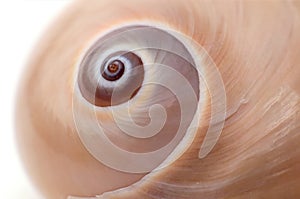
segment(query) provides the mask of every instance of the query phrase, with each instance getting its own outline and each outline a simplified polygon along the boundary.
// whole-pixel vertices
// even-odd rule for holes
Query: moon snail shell
[[[150,199],[221,198],[299,198],[300,142],[300,76],[298,51],[300,44],[300,9],[296,2],[273,2],[269,4],[254,2],[222,2],[172,1],[153,2],[149,1],[90,1],[76,0],[54,23],[36,49],[20,85],[16,110],[17,140],[23,162],[33,182],[46,198],[61,199],[99,198],[108,199]]]

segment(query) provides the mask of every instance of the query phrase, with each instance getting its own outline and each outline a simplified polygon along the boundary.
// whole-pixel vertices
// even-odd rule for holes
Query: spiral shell
[[[299,4],[291,2],[230,2],[162,1],[158,2],[144,1],[88,1],[79,0],[70,6],[68,12],[55,23],[32,59],[20,89],[17,108],[17,136],[21,154],[26,167],[37,187],[49,198],[85,198],[122,199],[141,198],[145,199],[174,198],[300,198],[299,179],[300,103],[300,60],[298,55],[300,25]]]

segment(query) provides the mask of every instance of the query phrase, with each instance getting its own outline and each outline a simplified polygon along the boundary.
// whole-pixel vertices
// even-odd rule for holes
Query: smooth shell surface
[[[33,182],[46,198],[56,199],[77,198],[142,199],[229,198],[300,198],[300,59],[299,55],[300,37],[300,6],[299,2],[263,1],[202,2],[190,0],[161,1],[115,0],[111,1],[79,0],[73,3],[52,25],[37,46],[20,86],[16,111],[17,140],[23,162]],[[94,93],[98,80],[93,78],[94,65],[88,70],[82,69],[81,64],[91,48],[96,46],[98,50],[109,48],[116,52],[126,50],[134,51],[145,63],[140,89],[130,101],[128,108],[124,102],[112,107],[96,107],[83,97],[78,85],[81,72],[87,73],[90,85],[85,87],[87,93]],[[133,155],[146,153],[164,148],[176,137],[174,144],[157,159],[143,159],[111,152],[99,144],[100,135],[96,128],[100,123],[111,142]],[[169,72],[164,72],[164,65],[172,66],[172,71],[184,77],[182,82],[174,81],[172,85],[179,89],[178,95],[162,85],[144,86],[148,83],[159,82],[169,83],[177,79]],[[160,133],[151,138],[151,131],[138,131],[130,125],[126,126],[129,111],[137,124],[145,128],[153,122]],[[117,37],[112,48],[102,40],[106,35],[109,42],[111,33],[122,35],[133,27],[145,28],[148,34],[127,32],[125,37]],[[100,56],[94,63],[111,54],[112,50],[92,51]],[[180,105],[180,94],[191,104],[185,110]],[[160,117],[156,119],[150,115],[166,116],[165,126],[160,126]],[[173,133],[179,129],[183,131],[178,138]],[[160,104],[150,111],[142,108]],[[123,121],[124,127],[117,126],[117,121]],[[151,67],[153,63],[159,63],[161,67]],[[191,90],[193,95],[183,94]],[[108,153],[110,162],[104,159]],[[160,55],[157,49],[164,50]]]

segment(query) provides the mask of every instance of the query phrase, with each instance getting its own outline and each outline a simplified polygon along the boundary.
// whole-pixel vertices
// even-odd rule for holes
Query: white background
[[[45,29],[53,19],[71,0],[0,0],[0,62],[1,66],[0,75],[0,127],[0,199],[41,199],[31,185],[23,169],[17,153],[14,137],[14,109],[16,89],[19,79],[22,75],[22,71],[25,70],[24,66],[32,50],[33,46],[42,35]]]

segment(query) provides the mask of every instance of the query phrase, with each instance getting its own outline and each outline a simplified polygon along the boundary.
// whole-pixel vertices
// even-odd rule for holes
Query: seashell
[[[299,49],[300,43],[300,6],[298,2],[239,2],[159,1],[95,1],[76,0],[51,26],[34,52],[20,86],[16,108],[17,140],[21,157],[32,181],[46,198],[61,199],[99,198],[108,199],[140,199],[231,198],[299,198],[300,170],[300,67]]]

